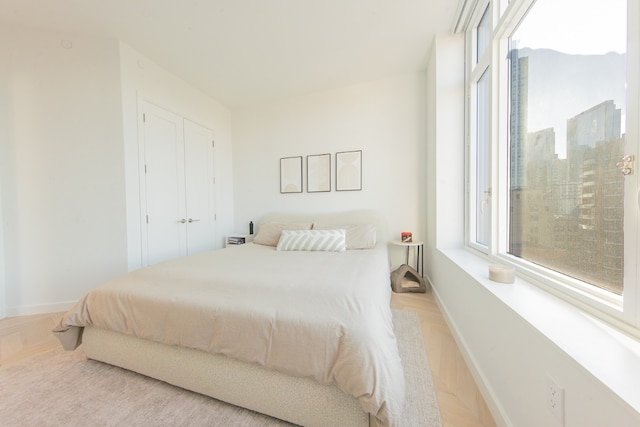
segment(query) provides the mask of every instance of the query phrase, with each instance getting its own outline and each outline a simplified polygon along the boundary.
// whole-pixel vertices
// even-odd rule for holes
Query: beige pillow
[[[369,224],[334,225],[319,223],[313,223],[313,229],[317,230],[321,230],[344,229],[346,232],[346,249],[372,249],[376,244],[376,229],[375,225]]]
[[[258,230],[257,234],[254,238],[253,243],[270,246],[277,246],[283,230],[310,230],[313,223],[284,223],[268,222],[266,223],[261,223]]]

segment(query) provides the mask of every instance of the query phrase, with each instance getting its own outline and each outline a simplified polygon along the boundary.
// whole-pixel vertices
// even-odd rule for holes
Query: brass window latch
[[[616,167],[620,170],[623,175],[629,175],[633,174],[633,163],[635,159],[636,158],[632,155],[625,155],[620,162],[616,163]]]

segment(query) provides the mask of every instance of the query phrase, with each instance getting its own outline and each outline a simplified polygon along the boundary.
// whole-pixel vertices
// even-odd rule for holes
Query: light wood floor
[[[424,294],[393,293],[391,306],[395,309],[401,309],[415,312],[419,315],[423,338],[428,357],[443,420],[444,427],[485,427],[496,426],[491,414],[485,403],[452,335],[432,292]]]
[[[490,427],[496,425],[465,363],[436,302],[431,292],[424,294],[392,294],[392,308],[413,311],[418,314],[444,423],[444,427]],[[48,314],[7,318],[0,321],[0,366],[10,364],[37,354],[60,346],[57,340],[50,332],[60,318],[61,313]]]

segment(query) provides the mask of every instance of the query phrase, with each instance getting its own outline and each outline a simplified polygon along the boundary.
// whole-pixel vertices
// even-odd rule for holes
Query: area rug
[[[204,396],[113,366],[87,359],[81,347],[72,353],[58,349],[49,351],[0,370],[0,423],[4,426],[234,426],[240,427],[267,426],[292,426],[289,423]],[[442,422],[417,315],[413,312],[393,310],[393,319],[407,384],[407,399],[402,426],[413,427],[442,427]]]

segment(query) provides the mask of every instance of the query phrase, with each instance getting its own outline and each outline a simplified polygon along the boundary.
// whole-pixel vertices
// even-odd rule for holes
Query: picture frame
[[[302,156],[298,156],[294,157],[285,157],[280,159],[280,193],[286,194],[287,193],[302,193],[303,189],[302,176],[302,166],[303,160]]]
[[[309,155],[307,157],[307,192],[311,193],[316,192],[331,192],[331,154],[327,154]]]
[[[337,152],[335,156],[336,180],[336,191],[358,191],[362,190],[362,150]]]

